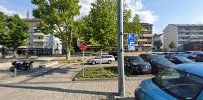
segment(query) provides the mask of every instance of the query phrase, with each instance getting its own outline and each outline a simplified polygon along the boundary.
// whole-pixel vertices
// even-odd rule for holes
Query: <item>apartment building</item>
[[[48,54],[46,55],[55,54],[61,54],[62,52],[62,48],[61,41],[57,38],[50,34],[46,34],[42,33],[42,31],[38,29],[37,28],[38,24],[39,25],[41,21],[42,20],[34,18],[32,19],[23,19],[24,21],[29,23],[30,27],[29,31],[30,37],[28,40],[29,45],[26,46],[27,51],[29,51],[26,53],[33,54],[44,55]]]
[[[164,38],[163,40],[164,44],[164,49],[170,50],[169,45],[172,42],[176,43],[175,44],[175,48],[173,49],[177,51],[194,50],[203,50],[203,24],[170,24],[163,30]],[[191,45],[192,44],[194,45]]]
[[[137,37],[136,46],[137,50],[139,51],[143,50],[141,51],[151,50],[153,47],[153,35],[152,31],[154,31],[152,29],[153,25],[148,23],[141,23],[141,24],[144,28],[143,33],[142,31],[142,35],[138,36],[135,37]]]

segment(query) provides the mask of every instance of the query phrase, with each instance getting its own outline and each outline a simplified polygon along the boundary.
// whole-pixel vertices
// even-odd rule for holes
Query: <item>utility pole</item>
[[[120,96],[124,97],[125,95],[125,84],[124,69],[124,54],[123,39],[123,0],[118,0],[118,35],[117,33],[118,37],[118,50],[117,48],[118,52],[117,50],[118,54],[118,70],[119,74],[118,81],[118,87],[119,91],[118,89],[119,96]]]

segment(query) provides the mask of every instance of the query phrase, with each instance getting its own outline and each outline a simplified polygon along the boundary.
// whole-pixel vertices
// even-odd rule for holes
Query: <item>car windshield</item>
[[[193,62],[193,61],[185,57],[176,57],[177,59],[183,62]]]
[[[168,68],[159,75],[157,75],[154,79],[153,77],[153,82],[163,90],[168,93],[179,99],[186,99],[188,100],[195,99],[195,97],[199,94],[203,87],[203,78],[196,75],[191,74],[174,68]]]
[[[143,62],[144,60],[140,57],[138,56],[133,57],[129,58],[132,60],[130,61],[137,62]]]
[[[167,59],[160,55],[150,55],[151,60],[156,62],[159,61],[157,62],[164,61],[169,61]]]

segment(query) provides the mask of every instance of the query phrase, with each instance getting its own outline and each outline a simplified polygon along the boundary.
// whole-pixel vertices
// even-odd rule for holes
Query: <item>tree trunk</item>
[[[2,50],[2,56],[4,59],[5,55],[5,49],[3,45]]]
[[[72,37],[72,27],[70,27],[70,34],[68,34],[69,36],[67,37],[69,37],[66,43],[67,43],[66,54],[66,59],[69,60],[71,59],[71,52],[70,48],[71,50]]]
[[[100,67],[102,67],[102,49],[100,49]]]
[[[69,48],[70,50],[70,40],[68,40],[66,44],[66,59],[69,60],[71,59],[70,52]]]
[[[14,58],[17,58],[17,50],[18,49],[14,48],[14,53],[13,51]]]

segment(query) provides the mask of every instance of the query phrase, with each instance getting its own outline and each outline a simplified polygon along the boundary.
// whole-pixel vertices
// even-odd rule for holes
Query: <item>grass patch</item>
[[[84,77],[82,72],[79,74],[77,78],[79,79],[84,78],[96,79],[103,78],[114,78],[118,77],[118,72],[117,67],[106,67],[102,68],[92,67],[88,67],[84,69]]]
[[[69,60],[65,59],[57,59],[53,60],[50,61],[59,61],[57,62],[65,64],[68,63],[81,63],[81,59],[73,59]]]

